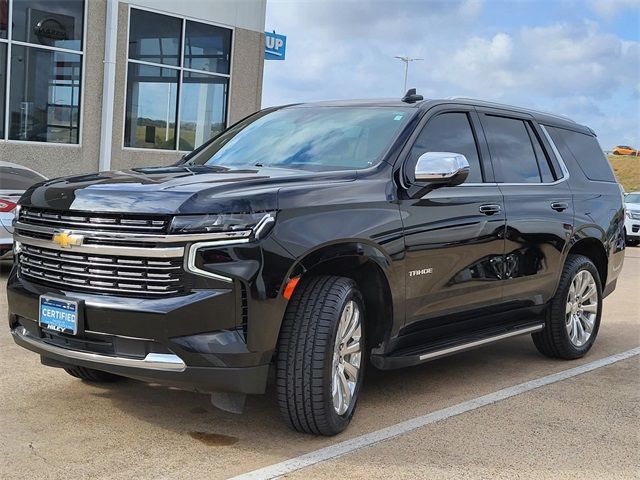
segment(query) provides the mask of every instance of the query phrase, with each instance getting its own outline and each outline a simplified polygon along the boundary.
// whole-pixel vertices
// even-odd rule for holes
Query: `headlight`
[[[174,217],[171,224],[170,232],[175,234],[196,233],[221,233],[228,232],[249,231],[254,230],[254,234],[265,234],[264,227],[272,225],[275,220],[275,212],[261,212],[259,213],[187,215]]]
[[[627,218],[631,219],[632,217],[632,216],[631,212],[627,210],[626,212],[625,210],[625,214]]]

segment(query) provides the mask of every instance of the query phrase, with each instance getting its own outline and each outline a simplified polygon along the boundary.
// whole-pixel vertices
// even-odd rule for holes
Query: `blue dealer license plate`
[[[76,335],[78,330],[78,302],[76,301],[62,299],[45,296],[40,296],[39,307],[39,324],[42,328],[73,335]]]

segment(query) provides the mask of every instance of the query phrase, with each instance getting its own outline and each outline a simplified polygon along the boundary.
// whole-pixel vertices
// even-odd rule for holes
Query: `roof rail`
[[[518,109],[557,118],[575,123],[577,124],[577,122],[571,118],[563,114],[558,114],[545,111],[522,107],[506,104],[478,99],[470,97],[460,96],[452,96],[450,97],[446,97],[447,100],[469,100],[483,104],[489,106],[501,107],[505,107],[514,109]]]

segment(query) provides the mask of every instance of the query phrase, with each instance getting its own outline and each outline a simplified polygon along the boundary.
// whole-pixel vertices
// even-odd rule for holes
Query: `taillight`
[[[4,199],[0,199],[0,212],[4,213],[13,211],[16,208],[17,204],[8,200]]]

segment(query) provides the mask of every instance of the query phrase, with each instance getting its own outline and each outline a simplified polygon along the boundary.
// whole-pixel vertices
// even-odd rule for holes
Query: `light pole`
[[[407,86],[408,70],[409,62],[424,60],[423,58],[416,58],[405,56],[397,56],[393,57],[396,58],[400,60],[404,63],[405,68],[404,69],[404,88],[402,93],[403,95],[405,94],[407,90]]]

